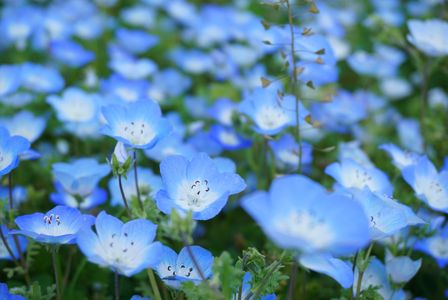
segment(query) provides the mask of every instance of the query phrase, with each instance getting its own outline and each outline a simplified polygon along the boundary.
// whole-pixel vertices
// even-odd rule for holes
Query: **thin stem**
[[[295,260],[293,264],[291,267],[291,273],[289,282],[288,293],[287,299],[290,300],[294,299],[294,294],[296,285],[297,273],[298,265],[296,261]]]
[[[255,293],[251,292],[248,293],[244,299],[245,300],[254,299],[258,299],[258,297],[259,297],[263,287],[265,286],[269,279],[277,268],[281,265],[281,260],[278,260],[280,261],[276,261],[272,266],[271,264],[272,267],[262,280]]]
[[[20,266],[20,264],[16,257],[14,255],[10,247],[4,234],[2,229],[0,227],[0,237],[7,251],[14,263],[18,266]]]
[[[291,48],[292,70],[292,80],[291,87],[292,93],[295,97],[296,126],[294,131],[295,131],[296,142],[297,142],[299,146],[298,161],[298,173],[301,173],[302,165],[302,147],[300,127],[299,94],[298,96],[297,85],[296,62],[295,52],[296,54],[295,45],[294,20],[294,18],[289,0],[286,0],[286,6],[287,4],[289,26],[290,30]]]
[[[55,247],[51,250],[52,254],[52,260],[54,272],[55,281],[56,289],[56,296],[57,300],[61,300],[62,298],[61,292],[60,277],[59,267],[58,256],[58,251]]]
[[[426,116],[428,108],[428,88],[429,72],[428,67],[426,61],[421,62],[421,75],[420,98],[421,103],[420,112],[420,119],[421,129],[423,137],[423,143],[424,150],[425,152],[426,144],[426,123],[425,125]]]
[[[137,153],[135,149],[133,153],[134,163],[134,169],[135,185],[137,196],[138,201],[141,209],[143,210],[144,208],[143,203],[141,199],[141,197],[138,180],[138,170],[137,172],[138,167],[137,158]]]
[[[117,269],[114,273],[115,292],[115,299],[118,300],[120,299],[120,292],[119,279],[119,275]]]
[[[67,285],[70,273],[73,259],[73,257],[76,251],[76,248],[74,248],[70,247],[67,261],[64,275],[63,280],[62,287],[64,290]]]
[[[87,261],[84,257],[81,262],[78,266],[72,279],[70,283],[69,288],[70,293],[73,291],[76,284],[87,262]]]
[[[129,206],[127,200],[127,199],[124,192],[122,181],[122,175],[119,174],[118,177],[119,188],[124,205],[128,213],[129,215],[130,213]]]
[[[12,174],[12,170],[8,175],[8,183],[9,201],[9,205],[11,212],[13,209],[13,191]]]
[[[362,262],[362,266],[360,266],[358,274],[358,278],[356,288],[355,300],[358,300],[360,296],[362,280],[364,275],[365,269],[367,268],[368,260],[370,256],[371,252],[373,248],[374,243],[371,243],[367,251],[364,259]]]
[[[157,283],[154,273],[152,270],[153,269],[148,268],[147,271],[148,276],[150,281],[151,287],[153,291],[154,295],[154,298],[157,300],[162,300],[162,299]]]

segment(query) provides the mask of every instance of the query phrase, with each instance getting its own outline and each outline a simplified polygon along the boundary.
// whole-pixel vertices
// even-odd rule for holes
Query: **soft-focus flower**
[[[107,194],[105,190],[97,187],[94,188],[88,195],[81,197],[66,192],[64,188],[61,183],[55,181],[54,185],[57,192],[50,194],[50,199],[54,204],[59,205],[63,205],[76,208],[85,210],[89,210],[106,202],[107,198]]]
[[[215,162],[203,152],[193,157],[190,161],[184,157],[180,156],[170,156],[163,160],[160,166],[160,170],[164,187],[156,196],[157,205],[160,210],[168,215],[174,209],[185,213],[192,210],[192,217],[196,220],[207,220],[212,218],[220,212],[227,202],[230,195],[236,194],[244,190],[246,186],[243,179],[236,173],[220,172]]]
[[[0,126],[0,176],[7,174],[12,170],[18,166],[19,162],[19,155],[29,149],[30,145],[29,141],[23,137],[19,136],[11,136],[6,128]]]
[[[212,269],[214,258],[212,254],[207,250],[199,246],[189,246],[193,256],[200,270],[197,269],[188,251],[187,247],[182,248],[179,254],[167,246],[162,246],[162,254],[160,262],[155,269],[162,280],[168,285],[175,288],[179,288],[182,283],[187,281],[191,281],[196,284],[199,284],[202,280],[200,273],[201,272],[205,279],[211,278],[212,273]]]
[[[0,67],[0,96],[5,96],[14,92],[18,89],[21,83],[20,78],[20,70],[17,66],[11,65],[3,65],[1,66]]]
[[[407,151],[401,149],[397,146],[393,144],[382,144],[379,148],[387,152],[392,159],[393,164],[400,170],[403,170],[403,168],[410,166],[417,163],[420,157],[421,156],[416,153]]]
[[[242,287],[241,292],[241,296],[237,293],[232,296],[231,300],[244,299],[248,296],[251,291],[251,286],[250,284],[252,279],[252,275],[250,272],[246,272],[243,277]],[[262,296],[258,299],[263,300],[275,300],[276,298],[275,294],[270,294],[268,295]],[[254,300],[253,296],[248,299],[253,300]]]
[[[92,193],[101,179],[110,173],[110,168],[108,164],[99,164],[95,159],[89,158],[81,158],[69,163],[55,163],[52,167],[54,176],[57,182],[61,184],[65,192],[66,192],[72,195],[78,195],[84,197]]]
[[[46,213],[37,213],[16,217],[15,222],[19,228],[18,230],[11,231],[11,234],[20,234],[31,238],[38,242],[52,244],[70,244],[74,243],[78,232],[83,226],[88,226],[93,224],[95,219],[93,216],[81,214],[77,209],[65,206],[57,206]]]
[[[121,28],[116,31],[116,37],[119,44],[125,49],[131,53],[135,54],[139,54],[144,52],[148,50],[159,42],[159,37],[148,33],[142,30],[130,30]]]
[[[33,113],[23,110],[18,113],[12,117],[0,121],[0,123],[7,128],[11,135],[15,135],[24,137],[31,143],[37,140],[43,132],[45,128],[46,124],[46,119],[43,117],[36,117]]]
[[[388,275],[394,283],[399,283],[397,284],[405,283],[411,280],[416,274],[420,268],[422,263],[422,259],[420,259],[413,261],[410,257],[406,256],[394,256],[386,249],[386,257],[385,259],[386,271]]]
[[[107,123],[100,131],[104,134],[110,136],[122,142],[127,146],[134,148],[147,149],[154,147],[159,140],[168,135],[171,130],[171,126],[168,120],[162,116],[161,110],[157,102],[149,101],[140,101],[118,105],[111,105],[104,107],[102,111]]]
[[[322,186],[304,176],[294,175],[287,175],[274,180],[268,192],[258,191],[242,199],[242,207],[251,215],[269,237],[279,246],[283,248],[294,249],[307,253],[320,253],[349,254],[366,245],[369,240],[368,222],[361,206],[352,200],[342,195],[328,194]]]
[[[420,50],[426,54],[430,56],[444,56],[448,54],[448,23],[445,21],[437,19],[432,19],[423,21],[417,20],[409,20],[408,23],[409,31],[408,40],[413,44]]]
[[[430,160],[426,156],[422,156],[415,164],[405,167],[402,171],[402,175],[405,180],[413,189],[417,197],[429,205],[432,209],[443,212],[448,212],[448,171],[443,171],[439,173]]]
[[[231,127],[227,127],[219,124],[214,124],[210,129],[210,136],[221,145],[224,150],[229,150],[231,151],[246,148],[251,146],[251,141],[245,138],[239,134],[236,130]]]
[[[25,252],[28,244],[28,242],[26,238],[21,236],[17,237],[18,246],[17,244],[16,244],[13,236],[9,234],[9,229],[4,225],[0,225],[0,228],[13,255],[16,259],[20,257],[19,250],[23,253]],[[2,240],[0,238],[0,260],[10,260],[14,259],[11,256]]]
[[[415,249],[419,250],[433,257],[437,262],[440,268],[445,268],[448,264],[448,225],[445,225],[442,229],[437,230],[436,234],[430,237],[423,239],[419,240],[415,245]]]
[[[181,136],[177,134],[173,133],[161,139],[153,148],[144,150],[145,155],[153,160],[160,162],[167,157],[171,155],[180,155],[190,159],[197,153],[193,146],[184,142]]]
[[[5,300],[26,300],[23,296],[11,294],[9,293],[7,285],[4,283],[0,283],[0,299]]]
[[[68,40],[63,41],[56,41],[51,44],[50,48],[51,54],[55,59],[61,63],[70,66],[68,67],[79,68],[85,65],[95,59],[95,54],[92,52],[84,49],[82,46],[75,42]]]
[[[289,134],[285,134],[278,140],[274,140],[269,142],[269,144],[272,149],[274,153],[275,159],[272,163],[275,163],[280,169],[288,171],[293,171],[298,169],[299,163],[299,156],[301,156],[300,159],[303,166],[309,166],[312,162],[312,147],[309,143],[303,142],[302,143],[300,148],[299,145],[295,140],[293,136]]]
[[[89,227],[85,227],[78,233],[76,241],[80,249],[89,261],[104,267],[108,267],[115,271],[129,277],[147,268],[155,268],[158,264],[163,254],[161,242],[153,242],[156,234],[156,225],[147,220],[141,219],[135,219],[123,224],[120,220],[108,214],[103,211],[97,216],[95,224],[96,233]]]
[[[52,93],[60,91],[63,88],[65,83],[63,78],[57,69],[36,64],[30,63],[26,63],[21,66],[21,72],[22,86],[31,91],[39,93]]]

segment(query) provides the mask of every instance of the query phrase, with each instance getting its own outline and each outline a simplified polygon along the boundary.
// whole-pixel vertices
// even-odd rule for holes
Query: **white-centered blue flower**
[[[1,66],[0,67],[0,96],[5,96],[14,92],[19,88],[21,82],[20,79],[20,70],[17,66],[11,65],[3,65]]]
[[[80,249],[90,262],[97,264],[104,267],[108,267],[128,277],[138,273],[144,269],[149,268],[156,268],[163,255],[162,246],[159,242],[154,242],[157,226],[149,221],[142,219],[136,219],[125,223],[103,211],[96,217],[95,227],[96,233],[89,227],[85,227],[77,234],[77,243]]]
[[[30,145],[29,141],[23,137],[19,136],[11,136],[6,128],[0,126],[0,176],[7,174],[12,170],[18,166],[19,162],[19,155],[29,149]]]
[[[15,222],[20,229],[11,231],[12,234],[19,234],[24,235],[42,243],[57,244],[69,244],[74,243],[78,232],[83,226],[89,226],[93,224],[95,219],[93,216],[81,214],[77,209],[65,206],[57,206],[46,213],[35,213],[27,215],[23,215],[16,218]]]
[[[422,156],[415,164],[405,167],[402,171],[402,175],[405,180],[413,189],[418,198],[428,204],[428,206],[437,211],[448,212],[448,171],[443,171],[439,173],[430,160],[426,156]]]
[[[11,118],[0,120],[0,124],[7,128],[11,135],[15,135],[24,137],[31,143],[37,140],[43,132],[45,128],[46,124],[46,119],[43,117],[37,117],[32,113],[26,110],[22,110]]]
[[[142,149],[148,149],[154,147],[157,142],[169,134],[172,128],[169,121],[163,117],[161,110],[158,104],[149,100],[147,101],[140,101],[118,105],[110,105],[102,109],[103,115],[107,122],[101,131],[104,134],[112,137],[130,147]]]
[[[445,225],[444,227],[436,231],[436,234],[430,237],[420,240],[415,244],[415,248],[427,254],[432,256],[437,262],[440,268],[445,268],[448,264],[448,225]]]
[[[190,246],[191,256],[186,246],[178,254],[168,246],[163,246],[161,260],[155,269],[162,280],[168,285],[175,288],[179,288],[182,282],[191,281],[196,284],[198,284],[202,281],[201,272],[205,279],[212,277],[212,269],[214,258],[212,254],[207,250],[199,246],[194,246]],[[199,271],[192,259],[191,255],[193,256],[200,270]]]
[[[242,203],[243,208],[249,213],[262,228],[265,233],[279,246],[283,248],[294,249],[306,253],[351,254],[367,244],[369,240],[368,220],[362,208],[359,204],[345,196],[327,193],[323,187],[305,176],[295,175],[287,175],[274,180],[269,191],[257,191],[243,198]]]
[[[19,248],[15,242],[13,235],[10,235],[10,232],[8,228],[4,225],[0,225],[0,228],[13,255],[16,259],[20,257],[19,249],[23,254],[25,252],[28,244],[28,240],[24,237],[21,236],[17,237],[17,241],[19,244]],[[13,259],[10,254],[2,240],[0,238],[0,260],[11,260]]]
[[[392,159],[393,164],[400,170],[403,170],[403,168],[410,166],[418,162],[418,161],[421,156],[418,154],[414,152],[406,151],[401,149],[397,146],[393,144],[382,144],[379,148],[387,152]]]
[[[191,211],[193,219],[198,220],[207,220],[212,218],[220,212],[227,202],[230,195],[236,194],[244,190],[246,185],[243,179],[237,173],[221,172],[216,164],[209,156],[204,153],[200,153],[192,158],[190,161],[185,157],[176,155],[167,157],[160,165],[160,170],[164,187],[156,196],[157,206],[163,213],[170,214],[173,208],[184,213]]]
[[[386,248],[386,254],[385,261],[386,271],[388,275],[394,283],[400,284],[405,283],[409,281],[416,275],[420,268],[422,263],[422,259],[414,260],[407,256],[393,256]]]
[[[408,20],[409,34],[407,37],[409,41],[413,44],[420,50],[426,54],[430,56],[444,56],[448,55],[448,23],[445,21],[437,19],[423,20]]]

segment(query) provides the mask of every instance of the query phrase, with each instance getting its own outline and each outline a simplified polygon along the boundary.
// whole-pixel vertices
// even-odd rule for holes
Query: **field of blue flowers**
[[[448,11],[447,0],[211,0],[2,0],[0,10],[0,300],[167,299],[231,300],[282,299],[400,300],[448,298]]]

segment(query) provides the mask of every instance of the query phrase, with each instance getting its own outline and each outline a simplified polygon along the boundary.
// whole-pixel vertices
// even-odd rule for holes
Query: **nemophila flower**
[[[7,285],[4,283],[0,283],[0,299],[5,300],[26,300],[23,296],[12,294],[9,293]]]
[[[21,83],[20,78],[20,70],[17,66],[11,65],[4,65],[0,66],[0,96],[4,96],[10,94],[14,92],[19,88]]]
[[[147,297],[143,297],[138,295],[134,295],[129,299],[132,300],[149,300],[151,299]]]
[[[14,239],[13,235],[11,235],[9,229],[4,225],[0,225],[0,228],[13,255],[16,259],[20,257],[20,255],[19,250],[23,253],[25,252],[28,244],[28,240],[24,237],[18,236],[20,237],[17,237],[18,246],[16,243]],[[13,259],[7,249],[1,238],[0,240],[0,260],[13,260]]]
[[[299,155],[301,155],[301,161],[302,165],[309,166],[312,162],[312,146],[308,143],[302,141],[301,149],[292,135],[288,134],[284,134],[279,140],[273,140],[268,142],[273,151],[275,158],[274,162],[280,169],[292,171],[297,169],[299,165]]]
[[[375,257],[373,257],[369,260],[369,264],[365,271],[361,282],[361,286],[360,290],[361,292],[370,288],[376,288],[375,291],[378,294],[384,299],[397,300],[403,300],[407,298],[402,290],[394,290],[391,286],[388,280],[388,276],[384,264]],[[354,277],[354,282],[358,282],[359,271],[356,267]],[[353,285],[353,294],[356,294],[357,285]]]
[[[120,57],[121,58],[112,58],[109,62],[109,67],[115,72],[128,79],[135,80],[144,79],[149,76],[155,73],[157,69],[157,65],[151,60],[146,58],[138,59],[131,57],[124,58]]]
[[[15,135],[24,137],[31,143],[37,140],[43,132],[45,128],[46,124],[46,119],[43,117],[37,117],[32,113],[26,110],[22,110],[10,118],[0,120],[0,124],[7,128],[11,135]]]
[[[424,153],[424,143],[423,138],[421,133],[420,124],[417,120],[411,119],[405,119],[403,118],[398,121],[396,125],[400,142],[403,147],[411,151],[419,153]]]
[[[429,91],[428,96],[428,102],[430,107],[433,108],[440,108],[447,109],[448,107],[448,95],[440,88],[434,88]]]
[[[404,150],[401,149],[397,146],[393,144],[382,144],[379,148],[387,152],[392,159],[393,164],[400,170],[402,170],[406,167],[416,164],[421,156],[417,153]]]
[[[276,179],[272,182],[269,192],[257,191],[243,198],[242,206],[262,228],[265,233],[279,246],[283,248],[299,250],[304,253],[317,253],[350,254],[367,244],[369,240],[369,224],[362,208],[358,203],[342,195],[328,194],[322,186],[306,177],[299,175],[288,175]]]
[[[169,55],[170,59],[185,72],[193,74],[202,74],[207,72],[211,70],[213,66],[213,62],[209,54],[202,52],[198,50],[186,50],[178,48],[172,51]]]
[[[349,159],[350,159],[363,166],[367,168],[374,167],[374,166],[367,154],[361,149],[361,144],[359,141],[355,140],[353,141],[347,142],[343,142],[339,143],[338,148],[338,160],[343,161]]]
[[[250,283],[252,279],[252,275],[250,272],[246,272],[243,277],[243,280],[241,292],[241,296],[237,293],[232,296],[231,300],[244,299],[248,296],[251,291],[251,287]],[[267,294],[269,295],[264,295],[259,298],[261,300],[275,300],[277,295],[273,294]],[[250,296],[249,300],[254,300],[254,298]]]
[[[35,7],[31,6],[11,6],[7,7],[4,7],[0,24],[0,30],[3,37],[5,45],[13,45],[20,50],[25,49],[28,40],[32,34],[38,22],[39,16],[39,11]]]
[[[50,199],[54,204],[59,205],[63,205],[76,208],[85,210],[89,210],[102,204],[106,202],[107,198],[107,194],[105,190],[98,187],[95,187],[92,192],[85,196],[81,197],[66,192],[64,188],[61,183],[55,181],[54,185],[57,192],[50,194]]]
[[[39,93],[54,93],[59,91],[63,88],[65,83],[63,78],[57,69],[36,64],[30,63],[24,63],[21,67],[21,72],[22,86],[31,91]]]
[[[415,164],[405,167],[402,171],[402,175],[405,180],[413,189],[418,198],[428,204],[428,206],[435,210],[443,212],[448,212],[448,171],[443,171],[439,173],[430,160],[426,156],[422,156]]]
[[[93,40],[100,37],[104,31],[113,25],[113,21],[107,16],[102,14],[96,13],[78,20],[75,23],[73,29],[73,34],[82,39],[89,40]]]
[[[219,124],[216,124],[211,127],[209,132],[211,137],[215,140],[221,145],[224,150],[229,150],[231,151],[246,148],[251,146],[251,141],[245,138],[238,133],[235,129],[231,127],[227,127]]]
[[[144,196],[148,196],[150,199],[154,199],[155,195],[162,187],[162,181],[160,176],[156,175],[149,169],[141,167],[138,167],[138,181],[140,193]],[[137,196],[135,185],[135,177],[133,174],[133,170],[130,170],[126,177],[122,179],[123,190],[127,198],[130,199]],[[118,205],[124,206],[121,194],[119,188],[118,178],[112,178],[108,184],[109,190],[111,194],[111,205],[115,206]]]
[[[74,243],[78,232],[83,226],[91,226],[94,222],[95,218],[93,216],[81,214],[77,209],[65,206],[57,206],[46,213],[37,213],[16,217],[15,222],[19,228],[18,230],[11,231],[11,234],[20,234],[31,238],[38,242],[52,244],[70,244]]]
[[[67,40],[59,40],[51,43],[50,48],[50,52],[54,59],[62,64],[67,65],[74,68],[79,68],[94,60],[95,56],[94,52],[89,51],[85,49],[77,43],[73,41]]]
[[[190,87],[192,83],[191,79],[182,73],[175,69],[169,68],[155,73],[153,77],[150,85],[147,92],[150,98],[156,101],[161,103],[166,102],[170,98],[179,96],[187,91]],[[169,84],[175,82],[177,83],[175,85]]]
[[[164,188],[157,193],[156,198],[158,208],[166,214],[170,214],[173,209],[185,213],[192,210],[192,216],[194,220],[207,220],[212,218],[220,212],[227,202],[230,195],[236,194],[244,190],[246,186],[243,179],[237,174],[226,172],[220,172],[215,162],[204,153],[200,153],[190,160],[181,156],[170,156],[163,160],[160,166],[160,170]]]
[[[237,114],[238,110],[238,104],[231,100],[226,98],[220,98],[215,101],[208,111],[209,115],[214,119],[224,125],[230,126],[233,124],[232,119],[233,115]]]
[[[370,236],[372,240],[379,240],[392,235],[403,229],[413,225],[424,224],[425,222],[414,213],[411,208],[403,204],[388,196],[377,193],[373,193],[366,189],[362,191],[353,189],[349,192],[353,195],[354,200],[361,204],[368,219],[369,225]]]
[[[28,140],[23,137],[19,136],[11,136],[6,128],[0,126],[0,176],[7,174],[12,170],[18,166],[19,162],[19,155],[26,151],[30,148],[30,144]]]
[[[132,30],[121,28],[116,31],[116,38],[121,47],[125,48],[129,52],[135,54],[139,54],[144,52],[148,50],[154,46],[159,42],[159,37],[148,33],[142,30]]]
[[[143,4],[137,4],[130,7],[125,8],[121,10],[120,15],[121,19],[126,23],[138,27],[142,27],[148,29],[153,28],[156,22],[156,17],[154,8],[148,6]]]
[[[397,77],[387,77],[389,78],[384,78],[380,83],[380,89],[383,94],[388,98],[392,100],[397,100],[402,99],[410,95],[412,91],[412,86],[407,80]]]
[[[394,256],[386,249],[386,254],[385,261],[386,271],[389,277],[391,278],[392,282],[400,284],[405,283],[411,280],[416,274],[420,268],[422,263],[422,259],[420,259],[413,261],[410,257],[406,256]]]
[[[306,268],[329,276],[336,280],[343,288],[348,288],[352,286],[354,277],[351,264],[340,259],[336,258],[329,254],[307,254],[299,256],[299,263]]]
[[[112,137],[119,141],[123,142],[128,147],[143,149],[148,149],[154,147],[157,142],[169,134],[171,130],[171,126],[168,120],[162,116],[161,110],[158,104],[150,100],[145,101],[140,101],[118,105],[110,105],[103,108],[102,112],[106,122],[105,126],[101,129],[101,133]]]
[[[350,159],[345,159],[340,162],[336,162],[329,165],[325,168],[325,173],[334,178],[337,182],[336,187],[363,189],[367,188],[371,191],[388,195],[392,195],[393,187],[385,173],[374,167],[365,167]]]
[[[28,195],[27,190],[25,187],[17,185],[16,184],[13,188],[12,192],[13,198],[13,208],[18,208],[20,204],[24,202],[28,199]],[[4,201],[3,207],[7,207],[9,204],[7,206],[6,202],[9,201],[9,187],[7,186],[0,186],[0,201]]]
[[[109,98],[120,100],[127,102],[135,102],[143,99],[147,99],[148,82],[141,80],[134,80],[128,79],[118,74],[113,74],[106,80],[101,81],[101,89],[104,94]]]
[[[409,34],[407,37],[408,41],[414,45],[420,50],[426,54],[430,56],[444,56],[448,54],[448,23],[445,21],[437,19],[423,20],[408,20]]]
[[[108,164],[99,164],[94,158],[81,158],[68,163],[55,163],[52,165],[52,169],[55,180],[61,184],[64,191],[74,196],[78,196],[85,197],[91,194],[97,186],[99,181],[110,173],[110,168]]]
[[[415,249],[423,252],[433,257],[436,261],[440,268],[445,268],[448,264],[448,225],[445,225],[444,227],[436,231],[435,235],[424,239],[418,240],[415,245]]]
[[[183,282],[190,281],[194,282],[195,284],[199,284],[202,280],[200,273],[207,279],[211,277],[214,258],[212,254],[207,250],[199,246],[189,246],[193,256],[200,270],[198,270],[189,253],[187,247],[182,248],[179,254],[167,246],[162,246],[163,249],[161,259],[155,269],[162,280],[168,285],[175,288],[179,288]]]
[[[273,135],[278,133],[287,127],[296,125],[296,101],[294,97],[289,95],[280,98],[275,90],[271,88],[258,88],[253,90],[251,94],[245,96],[239,107],[241,113],[246,114],[254,123],[253,127],[255,131],[261,134]],[[304,123],[304,120],[308,113],[304,107],[300,102],[299,109],[300,123]]]
[[[358,96],[347,91],[341,90],[333,97],[332,102],[315,104],[312,107],[312,115],[315,120],[320,122],[324,128],[334,131],[341,132],[347,132],[351,126],[366,118],[367,114],[366,106],[363,100]]]
[[[181,136],[177,135],[179,134],[172,133],[159,141],[153,148],[144,150],[145,155],[149,158],[158,162],[160,162],[167,157],[171,155],[180,155],[185,157],[189,159],[193,157],[197,152],[193,147],[193,146],[184,142]]]
[[[119,273],[129,277],[134,275],[147,268],[156,268],[163,254],[163,249],[160,242],[154,242],[157,226],[149,221],[142,219],[136,219],[125,223],[103,211],[97,216],[95,224],[96,233],[89,227],[85,227],[78,233],[76,241],[81,251],[87,258],[91,262],[104,267],[108,267]]]
[[[193,134],[187,141],[187,144],[191,145],[195,150],[197,152],[204,152],[211,156],[215,156],[220,154],[223,150],[221,144],[216,141],[216,140],[212,138],[211,134],[202,130],[199,130]]]

